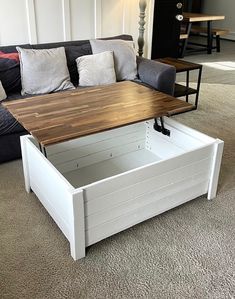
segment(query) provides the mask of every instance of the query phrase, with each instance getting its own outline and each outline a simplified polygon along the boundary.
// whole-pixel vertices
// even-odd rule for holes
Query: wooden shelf
[[[189,87],[188,89],[187,87],[176,83],[175,86],[174,96],[176,97],[180,97],[192,94],[196,94],[197,92],[197,90]]]
[[[188,71],[197,70],[202,68],[202,65],[200,64],[195,63],[186,61],[179,59],[169,57],[165,57],[165,58],[154,59],[157,61],[174,66],[176,69],[176,73],[184,72]]]
[[[197,109],[199,94],[201,78],[202,70],[202,65],[200,64],[195,63],[186,61],[179,59],[168,57],[164,57],[166,58],[156,59],[158,61],[175,67],[176,71],[176,73],[186,72],[186,79],[185,85],[175,84],[175,89],[174,96],[177,98],[186,96],[186,100],[188,103],[188,96],[191,95],[195,94],[195,104],[193,108],[191,109],[193,110]],[[185,86],[186,85],[189,85],[189,72],[194,70],[198,70],[198,73],[197,88],[195,89]]]

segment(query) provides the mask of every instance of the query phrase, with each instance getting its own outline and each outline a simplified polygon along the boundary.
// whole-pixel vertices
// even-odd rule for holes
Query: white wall
[[[4,45],[26,43],[41,43],[50,42],[91,38],[95,37],[95,25],[94,20],[95,13],[94,4],[96,0],[14,0],[0,0],[0,44]]]
[[[139,33],[139,0],[101,0],[101,27],[100,36],[111,36],[119,34],[124,33],[132,35],[134,40],[136,44],[136,52],[138,48],[137,42]],[[145,37],[144,56],[150,57],[151,53],[151,46],[150,48],[152,37],[152,27],[154,0],[146,0],[147,4],[145,22],[146,20],[145,29]]]
[[[27,27],[27,15],[25,7],[26,6],[21,3],[25,1],[7,0],[0,0],[0,44],[14,44],[23,43],[27,42],[28,38]]]
[[[41,43],[71,40],[88,39],[98,37],[104,37],[122,34],[123,33],[131,34],[136,42],[138,38],[139,4],[139,0],[0,0],[0,45],[4,45],[30,43]],[[147,0],[146,19],[145,46],[145,56],[151,51],[148,41],[149,39],[151,42],[152,28],[151,24],[154,0]]]
[[[204,0],[203,12],[205,13],[212,14],[221,15],[225,15],[225,20],[221,21],[214,22],[213,25],[214,27],[225,28],[226,28],[230,30],[230,34],[225,37],[229,39],[235,40],[235,0]]]

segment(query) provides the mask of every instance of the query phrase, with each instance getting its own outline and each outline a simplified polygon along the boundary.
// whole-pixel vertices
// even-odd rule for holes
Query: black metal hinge
[[[162,133],[163,135],[170,136],[170,130],[166,129],[164,126],[164,122],[163,117],[160,117],[160,126],[158,123],[158,118],[155,118],[154,126],[153,126],[155,130]]]

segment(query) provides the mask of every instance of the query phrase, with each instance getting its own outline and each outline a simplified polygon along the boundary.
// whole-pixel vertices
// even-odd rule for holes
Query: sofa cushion
[[[21,80],[22,82],[22,95],[27,94],[35,95],[36,94],[42,94],[59,91],[60,90],[73,89],[74,87],[70,80],[64,47],[49,49],[36,50],[32,49],[23,49],[17,46],[17,49],[20,55]]]
[[[18,89],[21,87],[21,81],[20,70],[19,57],[18,53],[7,53],[0,51],[0,79],[4,88],[7,93]]]
[[[25,130],[9,112],[0,104],[0,135],[4,135],[12,133],[16,133],[21,132]]]
[[[107,51],[97,54],[91,55],[87,55],[80,57],[76,59],[79,76],[79,86],[92,86],[110,84],[116,82],[116,76],[114,66],[113,51]]]
[[[4,100],[5,98],[6,100],[6,96],[7,97],[4,89],[2,85],[1,80],[0,81],[0,101]]]
[[[100,52],[109,51],[113,51],[114,53],[114,60],[115,68],[117,79],[118,81],[125,80],[133,80],[137,78],[137,72],[136,55],[133,46],[128,42],[121,40],[116,39],[118,40],[90,40],[91,45],[93,54],[102,53]]]
[[[64,46],[67,60],[68,69],[70,74],[71,82],[76,86],[78,85],[79,77],[77,69],[76,60],[77,58],[82,56],[85,55],[91,55],[92,51],[91,46],[89,40],[79,40],[77,41],[73,41],[61,42],[53,43],[35,44],[30,46],[34,49],[49,49]],[[123,35],[114,36],[112,37],[102,38],[102,40],[119,39],[125,40],[132,41],[132,36],[123,34]]]
[[[1,46],[0,49],[0,79],[5,90],[7,94],[13,92],[20,91],[21,89],[21,80],[20,69],[19,56],[15,46]],[[30,48],[30,44],[26,44],[21,46],[21,47],[26,48]]]
[[[80,57],[80,56],[92,54],[92,52],[90,44],[88,40],[83,40],[81,41],[72,41],[64,42],[52,43],[38,44],[32,45],[33,50],[34,49],[49,49],[63,46],[65,49],[66,56],[67,60],[67,64],[70,75],[71,81],[77,87],[79,78],[77,68],[76,62],[76,58]]]

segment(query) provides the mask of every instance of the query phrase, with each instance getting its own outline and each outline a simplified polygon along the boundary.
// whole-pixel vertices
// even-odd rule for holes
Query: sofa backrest
[[[30,44],[18,45],[19,47],[31,49],[47,49],[59,47],[65,47],[68,68],[70,74],[71,80],[75,86],[77,86],[79,78],[75,59],[81,56],[86,55],[91,55],[92,51],[91,46],[89,40],[80,40],[76,41],[58,42],[52,43],[34,44]],[[20,67],[19,60],[11,59],[10,55],[3,59],[0,54],[0,79],[6,91],[7,95],[21,91],[21,86]],[[17,53],[16,49],[17,45],[12,45],[8,46],[0,46],[0,53]],[[131,35],[119,35],[113,37],[101,38],[105,40],[112,39],[133,40]]]

